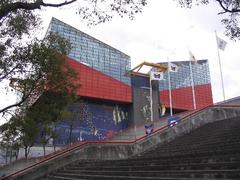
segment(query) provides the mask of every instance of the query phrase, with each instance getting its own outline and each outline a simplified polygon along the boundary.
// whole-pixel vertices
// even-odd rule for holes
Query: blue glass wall
[[[131,66],[130,62],[130,58],[129,56],[114,48],[96,39],[85,33],[84,33],[77,29],[54,18],[53,17],[49,26],[48,31],[55,32],[59,34],[70,41],[72,49],[71,50],[69,56],[70,57],[82,63],[84,63],[95,69],[100,71],[108,75],[129,85],[130,85],[130,78],[125,74],[130,70]]]
[[[171,82],[171,88],[174,89],[186,87],[192,86],[191,85],[190,66],[189,61],[179,61],[175,62],[171,62],[175,64],[180,68],[178,68],[178,72],[170,72]],[[192,63],[192,69],[194,85],[199,85],[210,84],[211,82],[210,78],[209,65],[207,60],[198,60],[197,63]],[[160,81],[159,82],[159,89],[160,91],[164,90],[168,90],[168,74],[167,70],[164,74],[164,80]],[[167,63],[160,63],[162,64],[166,64],[167,66]]]

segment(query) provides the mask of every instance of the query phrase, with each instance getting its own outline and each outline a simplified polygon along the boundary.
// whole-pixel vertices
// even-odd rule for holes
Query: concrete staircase
[[[114,136],[110,139],[107,141],[124,141],[135,140],[141,137],[146,135],[145,131],[144,124],[140,125],[135,127],[134,126],[126,129]],[[154,128],[155,130],[167,125],[168,123],[168,121],[167,120],[171,117],[169,116],[165,116],[167,117],[163,117],[156,121],[154,121]],[[175,114],[174,117],[182,118],[194,112],[195,111],[186,111],[188,112],[184,112],[177,114]]]
[[[156,146],[150,150],[139,155],[129,159],[119,160],[90,161],[82,160],[67,166],[48,175],[45,179],[64,179],[68,180],[83,179],[100,179],[104,180],[111,179],[123,179],[127,180],[134,179],[140,180],[149,179],[167,179],[165,180],[181,179],[240,179],[240,117],[235,117],[206,124],[195,130],[187,134],[178,137],[172,141]]]

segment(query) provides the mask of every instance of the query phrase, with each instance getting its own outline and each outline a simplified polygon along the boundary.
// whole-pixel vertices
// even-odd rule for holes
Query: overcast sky
[[[235,42],[231,41],[223,35],[224,28],[220,21],[221,17],[217,14],[220,10],[217,4],[213,3],[207,6],[201,6],[191,9],[181,8],[174,0],[148,0],[148,4],[144,9],[143,13],[137,14],[135,20],[132,21],[126,18],[115,18],[110,22],[91,27],[88,27],[85,22],[81,21],[74,8],[64,8],[60,10],[55,8],[50,8],[42,12],[43,24],[44,29],[41,34],[44,35],[47,27],[52,17],[55,17],[64,22],[71,25],[84,32],[114,47],[131,56],[132,68],[144,61],[157,62],[167,61],[167,57],[172,61],[176,61],[189,60],[188,46],[197,59],[208,59],[209,61],[213,98],[214,102],[223,101],[220,75],[220,71],[218,63],[216,40],[214,30],[217,30],[219,37],[227,41],[227,45],[225,51],[220,51],[226,98],[227,99],[240,95],[240,71],[238,71],[240,64],[240,42]],[[8,94],[6,98],[2,98],[2,105],[13,99]]]

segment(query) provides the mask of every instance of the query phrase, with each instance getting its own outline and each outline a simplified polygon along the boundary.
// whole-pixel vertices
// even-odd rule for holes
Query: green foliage
[[[31,147],[33,146],[39,132],[38,126],[36,122],[32,119],[27,117],[24,117],[18,120],[19,121],[17,126],[19,129],[21,133],[20,134],[20,139],[22,143],[25,148]]]
[[[14,116],[10,120],[10,121],[0,127],[1,135],[1,142],[0,144],[1,148],[7,151],[20,149],[19,148],[24,146],[25,152],[25,157],[27,158],[30,148],[35,144],[37,140],[44,146],[47,144],[50,138],[57,138],[54,129],[54,124],[58,121],[65,117],[65,113],[67,108],[69,104],[76,100],[77,97],[73,94],[69,94],[68,92],[55,92],[47,91],[49,92],[44,92],[41,96],[32,106],[28,107],[22,106],[20,111]]]
[[[5,23],[5,27],[2,32],[3,34],[7,34],[15,38],[20,38],[25,34],[30,35],[31,30],[32,30],[37,26],[39,25],[39,21],[38,17],[31,12],[27,11],[18,11],[14,13],[13,13],[6,19]]]
[[[49,124],[56,122],[60,120],[64,117],[66,109],[70,103],[72,103],[76,98],[77,97],[73,94],[70,94],[66,92],[57,92],[59,93],[53,92],[45,92],[32,107],[28,109],[27,116],[33,119],[37,122],[41,122],[41,123],[45,122]]]
[[[18,152],[20,147],[21,147],[21,142],[20,138],[19,133],[20,132],[17,126],[16,127],[17,122],[15,121],[9,121],[9,122],[5,124],[0,127],[0,135],[1,133],[0,140],[1,138],[0,144],[0,148],[5,154],[6,162],[9,155],[10,153],[12,156],[12,152]],[[11,160],[11,157],[10,158]]]
[[[82,19],[86,21],[88,25],[96,25],[100,23],[105,23],[103,22],[109,21],[116,15],[120,17],[124,17],[126,16],[130,19],[134,19],[135,15],[135,14],[140,13],[142,12],[142,8],[147,5],[147,0],[87,0],[85,1],[80,1],[82,2],[77,9],[77,13],[81,18]]]
[[[190,8],[195,5],[206,4],[206,5],[209,4],[209,0],[177,0],[179,4],[183,7],[185,7]]]
[[[20,93],[20,101],[13,105],[7,107],[1,110],[0,112],[4,112],[10,108],[16,106],[20,107],[24,102],[28,102],[30,106],[44,91],[60,91],[67,92],[71,94],[75,92],[78,86],[75,82],[77,77],[77,73],[69,66],[65,60],[65,55],[70,51],[70,46],[68,42],[64,39],[55,34],[50,34],[43,40],[34,40],[30,43],[24,47],[19,47],[15,49],[11,59],[8,57],[1,59],[0,61],[2,65],[2,79],[8,79],[11,81],[10,85],[16,90]]]

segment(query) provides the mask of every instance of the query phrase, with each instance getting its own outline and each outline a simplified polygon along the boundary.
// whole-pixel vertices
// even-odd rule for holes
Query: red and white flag
[[[189,50],[190,61],[195,62],[196,64],[197,61],[195,57],[191,51]]]

